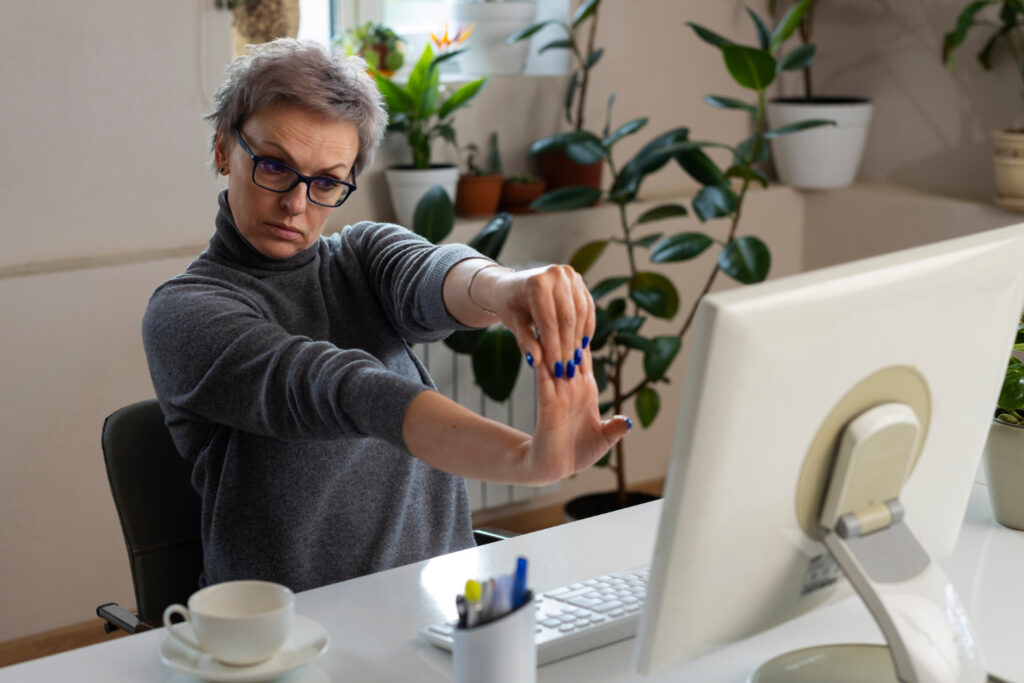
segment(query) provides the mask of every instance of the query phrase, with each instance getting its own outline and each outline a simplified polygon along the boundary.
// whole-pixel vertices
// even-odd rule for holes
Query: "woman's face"
[[[277,259],[288,258],[311,246],[319,239],[332,209],[309,202],[306,183],[300,182],[288,192],[278,193],[258,187],[252,180],[253,161],[233,136],[228,139],[219,136],[215,146],[215,159],[219,169],[225,169],[228,176],[229,203],[238,228],[247,241],[265,256]],[[254,154],[278,160],[305,175],[348,180],[358,152],[358,131],[353,123],[330,118],[289,103],[279,103],[254,114],[239,126],[242,136]]]

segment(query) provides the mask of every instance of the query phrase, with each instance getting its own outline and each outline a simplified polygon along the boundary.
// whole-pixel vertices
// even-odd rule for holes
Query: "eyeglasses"
[[[290,191],[300,182],[305,183],[307,187],[307,198],[314,204],[331,208],[340,206],[357,187],[357,184],[326,177],[310,177],[302,174],[283,163],[271,158],[255,155],[242,136],[240,130],[235,126],[234,131],[241,146],[253,161],[252,181],[259,187],[277,193],[284,193]]]

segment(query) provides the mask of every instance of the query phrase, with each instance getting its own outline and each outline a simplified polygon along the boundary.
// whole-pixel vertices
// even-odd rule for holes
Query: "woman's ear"
[[[214,159],[219,173],[226,176],[229,172],[229,166],[228,162],[229,152],[228,146],[224,136],[218,133],[214,146]]]

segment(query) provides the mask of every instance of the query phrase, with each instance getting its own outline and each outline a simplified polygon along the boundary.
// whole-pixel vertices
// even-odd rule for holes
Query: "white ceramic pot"
[[[998,420],[993,420],[986,446],[984,456],[985,474],[991,502],[996,520],[1005,526],[1024,531],[1024,427],[1007,424]]]
[[[468,75],[514,74],[522,73],[527,58],[530,41],[526,39],[509,46],[506,42],[507,38],[533,23],[537,12],[537,3],[532,0],[505,0],[486,2],[454,2],[448,6],[449,22],[454,25],[473,26],[473,30],[463,46],[467,51],[456,57],[461,73]]]
[[[994,172],[998,199],[1009,200],[1017,200],[1008,203],[1020,205],[1024,200],[1024,132],[1016,132],[1005,130],[997,130],[992,132]]]
[[[780,180],[791,187],[808,190],[838,189],[849,186],[855,180],[862,156],[873,109],[872,102],[861,98],[819,98],[809,101],[794,98],[773,100],[767,104],[766,111],[770,129],[776,129],[805,120],[822,119],[835,121],[837,126],[823,126],[781,136],[770,141],[774,164]]]
[[[415,207],[424,194],[433,187],[439,185],[445,189],[454,204],[459,171],[456,166],[439,166],[428,169],[394,168],[386,170],[386,176],[397,223],[412,230]]]

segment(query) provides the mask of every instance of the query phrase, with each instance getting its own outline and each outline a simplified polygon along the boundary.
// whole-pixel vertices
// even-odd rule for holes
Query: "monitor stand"
[[[888,645],[836,645],[808,648],[784,654],[763,665],[750,680],[754,683],[828,681],[848,683],[983,683],[989,679],[985,673],[977,643],[955,589],[903,521],[904,510],[898,496],[911,468],[911,457],[920,431],[914,412],[902,403],[887,403],[862,413],[844,428],[820,519],[827,532],[823,541],[881,628]]]

